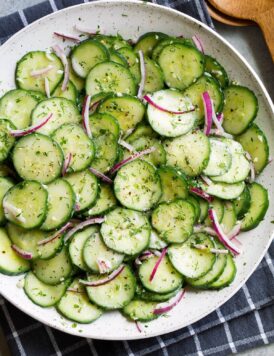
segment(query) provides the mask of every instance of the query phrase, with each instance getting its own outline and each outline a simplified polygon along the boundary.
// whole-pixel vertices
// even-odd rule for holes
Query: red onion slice
[[[72,155],[70,152],[65,159],[62,170],[62,176],[65,176],[69,167],[70,163],[71,163]]]
[[[222,130],[221,131],[218,129],[211,129],[210,134],[211,135],[213,135],[223,137],[230,139],[233,139],[233,135],[229,134]]]
[[[99,100],[95,102],[90,106],[89,111],[90,113],[94,113],[96,110],[101,101],[102,100]]]
[[[155,103],[152,98],[147,95],[146,95],[142,98],[146,101],[151,105],[157,109],[164,112],[176,115],[180,115],[189,113],[195,111],[195,107],[192,108],[188,110],[182,111],[175,111],[164,108],[161,106]]]
[[[120,273],[124,270],[125,266],[125,265],[121,264],[123,265],[120,266],[109,275],[105,278],[104,278],[94,281],[79,280],[80,283],[87,286],[91,287],[95,287],[103,285],[108,283],[120,275]]]
[[[49,237],[45,239],[41,240],[37,243],[38,245],[39,246],[44,245],[50,242],[51,242],[62,235],[63,233],[73,226],[73,224],[72,222],[68,222],[60,229],[52,235]]]
[[[191,37],[193,38],[192,39],[194,43],[198,50],[202,52],[203,53],[205,53],[203,44],[200,38],[196,35],[195,35]]]
[[[64,52],[59,45],[54,45],[52,48],[56,54],[60,59],[61,60],[64,67],[64,77],[61,89],[63,90],[61,91],[65,91],[67,87],[69,80],[69,66],[67,58]]]
[[[217,235],[214,229],[209,226],[201,225],[197,225],[195,226],[194,227],[194,233],[197,233],[204,232],[210,235],[210,236],[214,236],[216,237]]]
[[[129,152],[135,152],[135,148],[131,145],[125,141],[121,139],[120,138],[118,142],[122,147],[126,148]]]
[[[33,258],[33,254],[30,252],[24,250],[18,247],[17,245],[13,244],[12,243],[11,247],[18,255],[24,259],[29,260],[31,260]]]
[[[212,253],[215,254],[227,254],[229,251],[225,249],[208,248],[206,245],[199,244],[195,244],[192,246],[196,249],[203,250],[207,250],[207,251]]]
[[[167,252],[167,247],[165,247],[162,251],[162,252],[153,269],[149,278],[149,281],[152,282],[161,262],[165,256]]]
[[[44,80],[45,91],[47,98],[50,98],[50,90],[49,81],[47,77],[45,77]]]
[[[3,209],[5,213],[5,214],[9,214],[12,215],[13,218],[22,223],[25,223],[26,221],[25,217],[22,214],[22,210],[11,204],[6,201],[3,201],[2,206],[3,204]]]
[[[178,305],[178,304],[182,299],[184,296],[186,290],[184,289],[183,289],[174,297],[176,298],[175,301],[168,305],[157,308],[152,312],[157,315],[158,315],[166,313],[173,309],[174,307]]]
[[[235,225],[232,229],[232,230],[227,233],[227,237],[231,240],[237,236],[239,235],[241,228],[241,223],[239,223]]]
[[[196,187],[191,187],[190,190],[191,192],[200,197],[208,201],[208,202],[212,202],[213,201],[213,197],[209,195],[209,194],[205,192],[201,189]]]
[[[96,30],[97,29],[92,29],[84,27],[79,24],[75,24],[74,28],[79,32],[89,35],[93,35],[92,36],[97,34],[98,33],[98,29]],[[100,32],[103,33],[102,29]]]
[[[142,99],[144,89],[146,78],[146,70],[144,58],[143,52],[140,49],[138,52],[140,64],[141,79],[139,85],[139,87],[137,97],[140,99]]]
[[[70,238],[73,234],[79,230],[80,230],[87,226],[95,224],[102,224],[100,223],[104,222],[104,218],[100,217],[96,217],[98,218],[92,218],[84,221],[80,223],[71,229],[66,235],[64,239],[65,244]]]
[[[80,291],[80,290],[76,288],[71,287],[69,288],[65,291],[70,292],[71,292],[83,294],[84,292],[85,291]]]
[[[142,328],[141,330],[140,323],[136,320],[134,321],[137,329],[141,334],[142,332]]]
[[[204,175],[202,175],[200,176],[204,183],[209,186],[209,185],[213,184],[212,183],[211,179]]]
[[[202,95],[203,105],[204,107],[205,119],[204,134],[208,136],[212,127],[213,119],[213,110],[212,106],[213,106],[208,92],[204,92]]]
[[[91,167],[89,167],[90,172],[92,172],[92,173],[103,181],[109,184],[112,184],[113,182],[110,178],[105,175],[97,170]]]
[[[128,163],[133,161],[143,156],[151,153],[155,151],[156,150],[155,147],[151,147],[151,148],[146,149],[142,151],[136,153],[129,157],[124,160],[123,160],[116,164],[110,169],[109,174],[113,174],[117,171],[123,166]]]
[[[53,66],[52,65],[48,65],[47,67],[36,70],[31,71],[30,75],[34,77],[38,77],[49,72],[52,68],[53,70]]]
[[[42,127],[52,118],[53,114],[51,112],[47,117],[43,118],[40,123],[29,127],[21,130],[10,130],[10,134],[15,137],[19,137],[27,135],[32,133],[36,131]]]
[[[223,123],[224,115],[221,111],[221,113],[219,113],[216,115],[217,119],[220,123],[222,126]]]
[[[209,211],[209,217],[213,225],[213,227],[216,232],[219,239],[223,244],[226,247],[234,254],[236,255],[240,254],[241,251],[235,246],[223,231],[219,222],[218,221],[216,213],[214,210],[215,209],[210,208]]]
[[[89,118],[89,109],[91,98],[90,94],[89,96],[88,94],[85,98],[82,111],[83,121],[83,125],[87,134],[89,138],[92,138],[92,135],[90,127]]]
[[[245,154],[246,157],[249,162],[250,168],[250,175],[249,182],[252,183],[254,182],[256,177],[256,173],[254,163],[252,158],[250,154],[246,151]]]
[[[97,261],[98,269],[99,267],[99,272],[100,274],[104,274],[108,272],[111,266],[110,262],[108,261],[98,259]]]
[[[77,36],[65,34],[60,32],[56,32],[55,30],[54,34],[55,36],[60,37],[63,39],[68,40],[75,41],[73,42],[79,43],[81,41]]]

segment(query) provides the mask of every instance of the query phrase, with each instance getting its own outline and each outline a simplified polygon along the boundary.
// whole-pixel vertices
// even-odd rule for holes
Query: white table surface
[[[235,47],[250,63],[264,83],[273,101],[274,101],[274,66],[260,30],[256,26],[244,27],[234,27],[221,24],[217,22],[214,22],[217,31]],[[4,16],[16,11],[41,2],[41,0],[0,0],[0,16]],[[261,347],[252,349],[245,352],[239,353],[239,355],[246,356],[274,356],[274,344]]]

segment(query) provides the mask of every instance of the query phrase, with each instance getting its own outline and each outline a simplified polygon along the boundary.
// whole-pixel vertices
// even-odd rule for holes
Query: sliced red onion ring
[[[252,158],[250,154],[246,150],[245,155],[246,157],[249,162],[250,168],[250,175],[249,182],[252,183],[254,182],[256,177],[256,173],[254,163]]]
[[[102,100],[99,100],[95,102],[90,106],[89,111],[90,113],[94,113],[96,110],[101,101]]]
[[[209,195],[209,194],[205,192],[201,189],[196,187],[191,187],[190,190],[191,192],[204,199],[208,201],[208,202],[212,202],[213,201],[213,197]]]
[[[229,134],[222,130],[221,131],[218,129],[211,129],[210,134],[211,135],[213,135],[223,137],[230,139],[233,139],[233,135]]]
[[[27,135],[36,131],[45,125],[53,116],[53,115],[51,112],[49,115],[42,119],[40,123],[29,127],[24,129],[18,130],[10,130],[10,134],[15,137],[19,137]]]
[[[84,27],[78,24],[77,23],[74,27],[76,30],[80,32],[85,34],[92,35],[92,36],[98,34],[98,30]],[[104,33],[104,31],[100,30],[100,33]]]
[[[202,95],[203,104],[204,108],[205,118],[205,122],[204,131],[205,135],[209,136],[212,127],[213,119],[213,106],[208,92],[204,92]]]
[[[217,119],[220,123],[222,126],[223,123],[224,115],[221,111],[221,113],[219,113],[216,115]]]
[[[158,269],[161,262],[165,256],[167,252],[167,247],[165,247],[162,251],[162,252],[153,269],[149,278],[149,280],[151,283]]]
[[[85,291],[80,291],[80,290],[76,288],[71,287],[69,288],[65,291],[70,292],[71,292],[83,294],[84,292]]]
[[[198,50],[202,52],[203,53],[205,53],[204,50],[203,44],[200,38],[196,35],[192,36],[192,39],[194,43]]]
[[[105,175],[97,170],[91,167],[89,167],[90,172],[92,172],[92,173],[103,181],[109,184],[112,184],[113,182],[110,178]]]
[[[142,98],[157,109],[161,111],[176,115],[180,115],[189,113],[195,111],[195,107],[192,108],[188,110],[182,111],[175,111],[164,108],[161,106],[155,103],[152,99],[152,98],[147,95],[146,95]]]
[[[45,77],[44,80],[45,91],[47,98],[50,98],[50,90],[49,81],[47,77]]]
[[[126,148],[129,152],[135,152],[135,148],[131,145],[125,141],[121,139],[120,138],[118,142],[122,147]]]
[[[141,330],[140,323],[136,320],[135,319],[135,324],[137,329],[141,334],[142,332],[142,328]]]
[[[142,99],[144,89],[146,78],[146,70],[144,58],[143,52],[140,49],[138,52],[140,64],[141,79],[139,85],[139,87],[137,97],[140,99]]]
[[[19,256],[27,260],[31,260],[33,258],[33,254],[30,252],[24,250],[18,247],[17,245],[13,244],[12,243],[11,247]]]
[[[88,136],[88,137],[92,138],[92,135],[90,127],[89,118],[89,109],[91,97],[90,95],[87,95],[85,98],[82,111],[83,119],[83,125]]]
[[[227,237],[231,240],[237,236],[239,235],[241,228],[241,223],[236,224],[227,234]]]
[[[98,259],[97,261],[98,269],[99,267],[99,272],[100,274],[104,274],[108,272],[111,266],[109,261],[105,261],[105,260]]]
[[[228,252],[228,250],[224,249],[208,248],[208,246],[200,244],[194,244],[193,247],[200,250],[208,250],[210,252],[214,254],[227,254]]]
[[[139,260],[141,259],[137,257],[134,262],[136,266],[138,266],[142,264],[141,260]]]
[[[64,162],[62,170],[62,176],[65,176],[70,165],[72,157],[72,155],[70,152],[66,157],[64,161]]]
[[[100,223],[104,222],[104,218],[100,217],[96,217],[98,218],[92,218],[84,221],[78,224],[69,231],[66,235],[64,239],[65,244],[70,238],[73,234],[79,230],[80,230],[87,226],[95,224],[102,224]]]
[[[206,185],[211,185],[212,183],[211,179],[204,175],[202,175],[200,176],[203,181]]]
[[[3,209],[6,214],[9,214],[13,216],[13,218],[22,223],[25,223],[26,221],[25,217],[22,214],[22,210],[11,204],[6,201],[4,201],[3,204]]]
[[[117,171],[123,166],[128,163],[137,159],[143,156],[151,153],[155,151],[156,150],[155,147],[151,147],[151,148],[146,149],[142,151],[136,153],[129,157],[124,160],[123,160],[116,164],[110,169],[109,174],[113,174]]]
[[[64,67],[64,77],[61,89],[63,90],[61,91],[65,91],[67,87],[69,80],[69,66],[67,58],[64,52],[59,45],[54,45],[52,48],[56,54],[60,59],[61,60]]]
[[[226,247],[234,254],[236,255],[240,254],[241,251],[239,250],[237,246],[235,246],[223,231],[219,222],[218,221],[216,213],[214,210],[215,209],[210,208],[209,211],[209,217],[213,225],[213,227],[216,232],[219,239],[223,244]]]
[[[73,41],[77,43],[79,43],[81,40],[76,36],[68,34],[60,33],[62,32],[56,32],[55,30],[54,35],[56,35],[58,37],[62,37],[60,38],[65,39]]]
[[[44,245],[50,242],[51,242],[62,235],[63,233],[72,227],[73,227],[73,223],[72,222],[68,222],[60,229],[52,235],[49,237],[45,239],[39,241],[37,244],[40,246],[40,245]]]
[[[80,205],[77,203],[75,203],[74,208],[75,211],[79,211],[80,209]]]
[[[194,233],[197,233],[204,232],[210,235],[211,236],[217,236],[217,235],[214,229],[209,226],[201,225],[198,225],[194,226]]]
[[[121,264],[123,265],[121,265],[109,275],[105,278],[100,279],[95,281],[79,280],[80,283],[87,286],[91,287],[95,287],[103,285],[108,283],[114,279],[124,270],[125,266],[125,265]]]
[[[29,74],[34,77],[38,77],[49,72],[52,68],[53,70],[53,66],[51,65],[47,65],[49,66],[36,70],[34,70]]]
[[[168,305],[157,308],[152,312],[157,315],[158,315],[166,313],[173,309],[174,307],[178,305],[178,304],[182,299],[184,296],[186,290],[184,289],[183,289],[174,297],[176,298],[175,301]]]

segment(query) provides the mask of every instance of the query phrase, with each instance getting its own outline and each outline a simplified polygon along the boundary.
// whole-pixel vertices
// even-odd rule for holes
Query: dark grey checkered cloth
[[[17,309],[12,305],[0,297],[0,322],[12,354],[23,356],[50,356],[77,355],[123,356],[160,355],[169,356],[178,355],[197,356],[210,355],[226,355],[269,343],[274,342],[274,242],[270,248],[262,262],[249,280],[238,293],[220,308],[195,324],[164,336],[135,341],[105,341],[86,339],[72,336],[50,328],[34,320]],[[23,27],[39,18],[59,9],[87,1],[75,0],[50,0],[0,19],[0,39],[1,43]],[[205,7],[203,0],[159,0],[154,2],[174,8],[192,16],[212,27],[214,27]]]

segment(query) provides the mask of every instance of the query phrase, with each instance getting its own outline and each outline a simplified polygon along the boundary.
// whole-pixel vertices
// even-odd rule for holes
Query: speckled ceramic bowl
[[[1,92],[14,88],[14,74],[16,61],[28,51],[48,48],[60,40],[53,37],[53,31],[58,31],[66,33],[73,33],[73,25],[79,22],[83,25],[94,28],[98,25],[108,34],[114,34],[118,32],[126,38],[136,38],[147,31],[161,31],[171,35],[183,35],[190,38],[194,34],[199,34],[207,52],[218,59],[228,71],[229,77],[251,88],[256,94],[259,100],[259,113],[256,121],[267,135],[270,146],[271,155],[274,156],[274,132],[273,107],[270,99],[261,81],[243,57],[215,32],[196,20],[174,10],[144,2],[130,1],[101,1],[84,4],[65,9],[39,20],[19,32],[0,48]],[[231,286],[220,291],[188,291],[185,297],[177,307],[170,312],[168,318],[160,318],[147,324],[142,333],[138,332],[134,324],[128,321],[118,312],[107,312],[97,321],[89,325],[75,325],[58,314],[54,308],[44,309],[37,306],[31,302],[17,285],[22,276],[16,277],[8,277],[0,274],[0,291],[4,297],[20,309],[34,318],[50,326],[71,334],[86,337],[115,340],[130,339],[137,339],[159,335],[173,331],[186,326],[206,316],[231,298],[250,276],[264,256],[271,241],[273,232],[273,224],[269,223],[273,219],[274,207],[274,200],[270,198],[270,206],[264,221],[254,230],[240,235],[243,243],[243,252],[236,260],[238,272],[235,280]],[[273,164],[267,167],[258,180],[268,188],[270,197],[274,197],[274,173]]]

